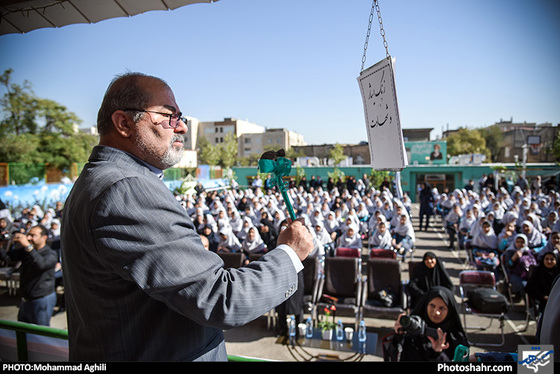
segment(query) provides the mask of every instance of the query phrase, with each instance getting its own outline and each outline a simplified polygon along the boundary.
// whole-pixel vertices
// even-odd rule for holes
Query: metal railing
[[[18,361],[23,362],[29,361],[28,360],[27,334],[34,334],[54,338],[68,340],[68,330],[60,329],[14,321],[0,319],[0,329],[10,330],[15,332],[16,336],[16,344]],[[255,358],[251,358],[240,356],[228,355],[228,362],[261,362],[266,360]]]

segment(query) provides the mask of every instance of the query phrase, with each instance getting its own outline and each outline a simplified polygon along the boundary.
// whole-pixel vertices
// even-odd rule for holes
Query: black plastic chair
[[[395,319],[406,310],[408,304],[405,289],[405,285],[401,280],[401,266],[399,260],[395,259],[381,258],[370,258],[367,263],[367,269],[362,290],[363,294],[361,308],[361,317],[368,317],[390,319]],[[392,301],[389,305],[389,299],[381,297],[385,293],[392,297]]]
[[[234,253],[228,252],[217,252],[217,254],[221,257],[224,262],[224,268],[239,268],[243,266],[244,265],[245,255],[241,252]]]
[[[484,287],[496,290],[496,285],[494,273],[489,271],[477,270],[465,270],[459,273],[459,285],[461,300],[461,304],[463,316],[463,326],[465,330],[470,329],[486,330],[490,327],[494,319],[498,319],[500,324],[501,336],[501,342],[496,344],[494,343],[478,343],[477,345],[499,346],[503,346],[505,342],[504,328],[505,310],[491,313],[475,308],[470,300],[472,291],[477,288]],[[488,326],[467,326],[467,317],[468,314],[486,317],[490,319]],[[469,342],[473,345],[476,343]]]
[[[357,331],[359,323],[361,289],[362,287],[362,263],[361,258],[347,257],[326,257],[324,263],[324,271],[319,283],[319,287],[316,318],[318,319],[318,315],[319,311],[334,304],[336,307],[336,316],[353,316],[355,319],[355,327]]]

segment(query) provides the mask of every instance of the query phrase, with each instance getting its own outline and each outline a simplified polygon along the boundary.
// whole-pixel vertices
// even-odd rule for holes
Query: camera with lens
[[[438,340],[437,329],[427,326],[424,320],[420,317],[415,315],[412,316],[402,315],[399,321],[401,326],[401,330],[414,335],[419,335],[430,336]]]

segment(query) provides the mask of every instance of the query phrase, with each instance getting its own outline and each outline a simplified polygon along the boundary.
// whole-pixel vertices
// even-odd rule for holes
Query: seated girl
[[[340,226],[339,222],[336,218],[335,213],[331,211],[327,214],[326,219],[324,223],[325,230],[327,231],[333,241],[337,239],[339,227]]]
[[[323,251],[318,251],[320,257],[326,253],[332,253],[333,248],[333,240],[325,228],[323,222],[319,222],[314,225],[315,231],[315,240],[317,244]]]
[[[267,249],[266,245],[262,239],[259,232],[255,226],[249,228],[246,238],[243,240],[242,247],[241,245],[242,250],[247,256],[251,254],[264,254]]]
[[[217,252],[237,252],[241,250],[241,245],[239,241],[235,235],[231,231],[230,227],[225,227],[219,230],[220,241],[217,248]]]
[[[411,222],[407,214],[401,214],[399,222],[393,230],[393,235],[392,246],[399,254],[403,255],[407,252],[411,252],[415,241],[415,235],[413,227]]]
[[[345,232],[338,238],[337,243],[337,247],[350,248],[357,248],[362,249],[362,240],[359,234],[357,226],[355,224],[351,224],[347,226],[347,227]]]
[[[379,219],[380,221],[377,226],[377,228],[368,239],[368,246],[371,248],[388,249],[392,249],[392,237],[389,230],[388,230],[386,221],[382,215]]]
[[[527,239],[527,246],[535,253],[539,253],[546,244],[546,240],[545,235],[536,228],[530,220],[526,220],[522,222],[522,233],[526,235]]]
[[[515,222],[508,222],[504,227],[500,233],[498,237],[498,249],[500,253],[503,253],[507,248],[511,246],[515,238],[516,233],[516,229]]]
[[[498,240],[490,222],[483,219],[481,227],[475,234],[472,239],[471,245],[473,249],[473,256],[477,265],[481,269],[490,269],[494,270],[499,265],[498,244]]]
[[[537,264],[532,251],[529,248],[527,238],[524,234],[517,234],[513,243],[505,252],[504,264],[505,270],[509,277],[510,281],[511,293],[518,294],[523,291],[528,279],[529,271],[529,267]]]
[[[470,240],[470,234],[472,226],[475,222],[475,220],[472,209],[468,208],[464,213],[459,226],[458,234],[459,246],[463,249],[467,240]]]

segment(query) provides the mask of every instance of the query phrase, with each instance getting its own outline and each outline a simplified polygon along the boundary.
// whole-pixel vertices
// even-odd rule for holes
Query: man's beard
[[[159,163],[157,165],[153,165],[163,170],[171,167],[180,162],[182,158],[184,151],[184,147],[174,147],[173,144],[176,141],[184,142],[184,137],[180,134],[175,134],[171,139],[167,150],[163,156],[159,156],[154,148],[150,145],[145,142],[142,138],[138,132],[137,132],[135,136],[135,140],[138,147],[142,152],[146,154],[152,156],[150,157]]]
[[[168,166],[165,168],[169,168],[180,162],[183,156],[184,149],[182,145],[178,148],[173,146],[174,141],[178,141],[183,145],[184,137],[180,134],[175,134],[171,140],[168,149],[163,156],[161,162]]]

